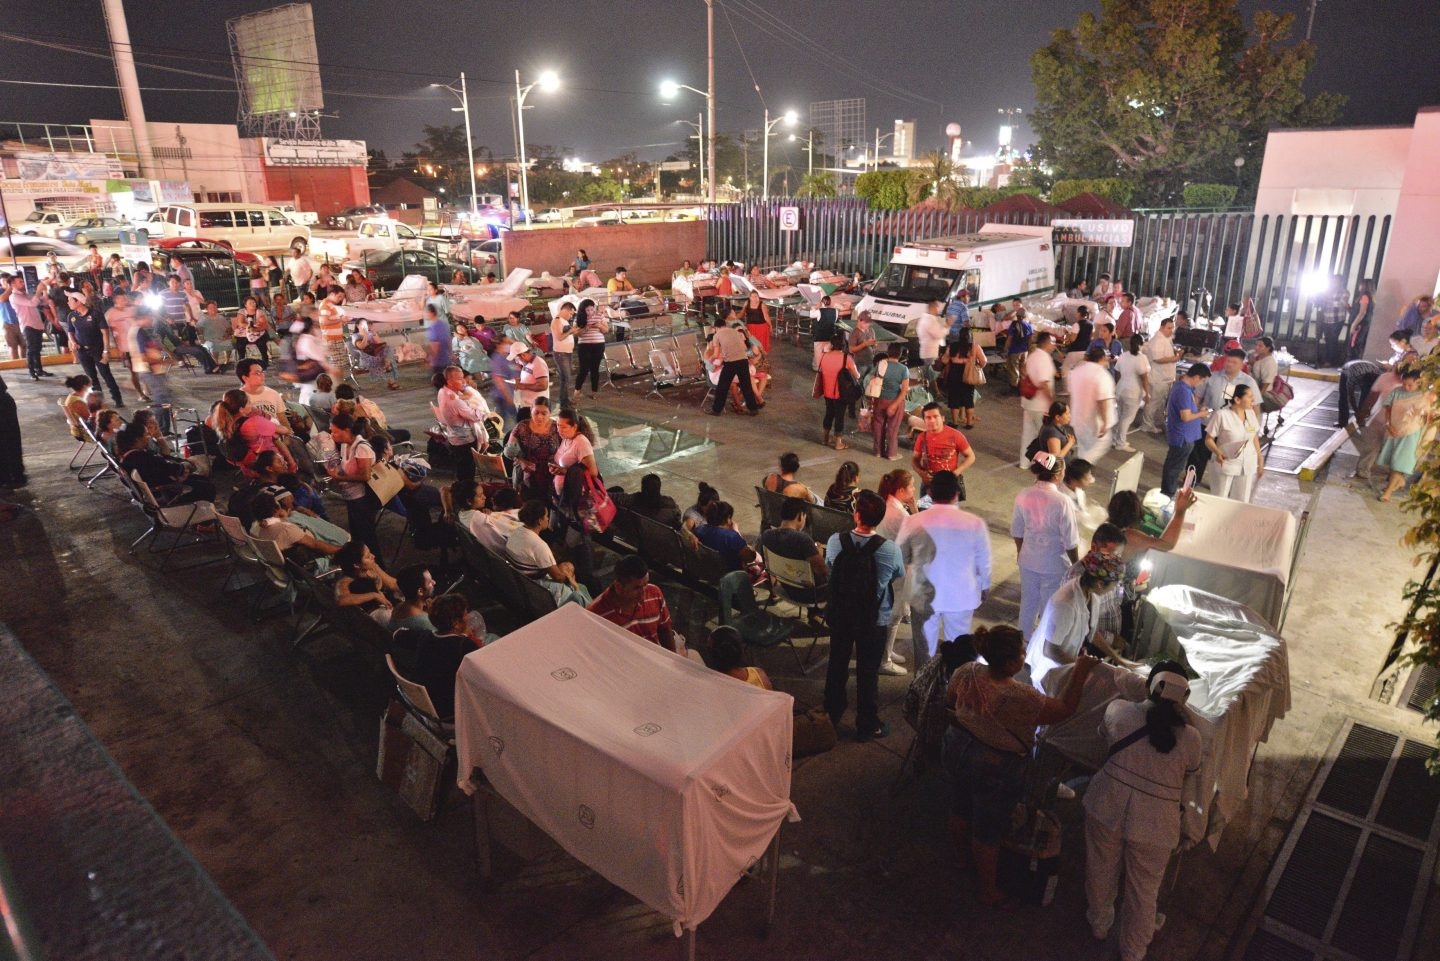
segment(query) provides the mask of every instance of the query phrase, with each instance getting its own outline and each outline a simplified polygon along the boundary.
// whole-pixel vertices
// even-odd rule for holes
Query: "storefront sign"
[[[20,179],[0,181],[0,185],[7,194],[25,195],[104,194],[105,181],[101,180],[34,180]]]
[[[1096,219],[1066,219],[1051,221],[1054,244],[1061,245],[1119,247],[1130,247],[1133,243],[1134,221],[1129,219],[1106,220]]]
[[[121,176],[123,172],[119,160],[102,154],[57,152],[31,152],[17,151],[14,156],[20,179],[25,180],[50,180],[54,181],[100,179]]]
[[[326,140],[302,141],[261,138],[265,162],[268,166],[351,166],[366,167],[368,159],[366,143],[360,140]]]

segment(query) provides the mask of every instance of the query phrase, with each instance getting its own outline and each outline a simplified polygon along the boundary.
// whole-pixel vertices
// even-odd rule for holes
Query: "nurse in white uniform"
[[[1201,763],[1202,737],[1185,719],[1184,706],[1190,686],[1179,663],[1167,660],[1155,666],[1150,675],[1148,701],[1137,703],[1117,699],[1108,705],[1100,729],[1109,746],[1108,757],[1085,791],[1087,919],[1097,940],[1107,938],[1114,923],[1122,868],[1125,882],[1120,920],[1119,949],[1121,961],[1141,961],[1165,916],[1156,914],[1157,895],[1170,857],[1181,840],[1181,807],[1186,779],[1197,772]]]
[[[1048,601],[1028,641],[1025,659],[1031,683],[1043,693],[1056,697],[1057,682],[1046,680],[1057,668],[1074,662],[1087,643],[1097,656],[1109,657],[1123,664],[1129,663],[1120,658],[1110,639],[1096,629],[1099,619],[1098,597],[1118,584],[1124,572],[1124,561],[1116,555],[1092,550],[1082,559],[1083,573],[1078,577],[1065,580]]]

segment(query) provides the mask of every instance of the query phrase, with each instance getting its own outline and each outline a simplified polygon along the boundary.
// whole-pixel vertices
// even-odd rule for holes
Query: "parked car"
[[[88,255],[86,249],[65,241],[45,237],[17,235],[10,240],[0,237],[0,270],[8,270],[12,261],[22,264],[45,264],[50,253],[54,253],[66,271],[80,269]]]
[[[362,270],[373,285],[382,290],[395,290],[406,275],[419,274],[443,283],[450,283],[456,270],[464,273],[467,283],[478,283],[483,280],[484,270],[444,258],[426,250],[400,250],[387,252],[378,252],[362,259],[344,263],[343,270]]]
[[[307,226],[318,226],[319,222],[318,214],[312,211],[302,211],[297,209],[294,204],[285,203],[275,205],[285,216],[295,223]]]
[[[228,240],[238,249],[260,252],[281,251],[291,248],[307,249],[311,238],[310,228],[294,223],[273,206],[238,203],[169,204],[161,209],[163,222],[149,225],[152,232],[162,233],[166,237],[207,237]]]
[[[357,229],[362,221],[367,218],[388,216],[385,209],[378,205],[363,205],[347,208],[326,219],[327,226],[338,229],[351,230]]]
[[[564,209],[560,208],[552,208],[535,214],[534,219],[535,223],[560,223],[567,219]]]
[[[162,276],[170,270],[169,257],[177,254],[190,273],[198,293],[207,299],[213,299],[222,310],[237,309],[243,305],[244,298],[249,296],[249,282],[248,269],[229,251],[217,246],[209,249],[191,249],[181,248],[163,249],[152,247],[152,268]]]
[[[258,255],[247,252],[236,252],[229,241],[209,238],[177,238],[152,239],[149,243],[152,247],[167,251],[172,250],[213,250],[220,249],[233,255],[237,261],[247,268],[261,263],[261,259]]]
[[[95,216],[74,219],[56,231],[55,235],[57,239],[73,243],[83,247],[89,244],[116,243],[120,242],[120,231],[131,226],[115,217]]]
[[[14,224],[14,232],[30,236],[53,236],[55,231],[63,227],[71,217],[56,211],[33,210],[21,221]]]

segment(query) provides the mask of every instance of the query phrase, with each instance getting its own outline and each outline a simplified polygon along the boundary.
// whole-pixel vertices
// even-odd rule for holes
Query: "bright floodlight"
[[[796,135],[792,133],[786,138],[791,142],[795,142],[797,139]]]
[[[552,92],[558,88],[560,84],[560,80],[556,72],[551,69],[541,73],[537,82],[540,89],[545,92]]]
[[[792,126],[798,121],[798,115],[796,111],[790,110],[785,113],[784,118],[785,123]]]
[[[664,80],[660,85],[660,94],[663,99],[673,99],[678,95],[680,88],[679,84],[671,80]]]
[[[1325,293],[1330,287],[1330,276],[1320,271],[1311,270],[1302,275],[1301,284],[1302,293],[1309,297],[1313,297]]]

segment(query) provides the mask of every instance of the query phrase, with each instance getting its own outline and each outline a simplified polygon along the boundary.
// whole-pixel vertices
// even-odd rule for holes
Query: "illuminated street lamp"
[[[804,137],[800,137],[792,133],[788,139],[792,142],[804,142],[807,155],[807,175],[813,175],[813,143],[814,135],[812,131],[811,135]]]
[[[795,110],[788,110],[783,116],[771,120],[767,107],[765,111],[764,132],[763,169],[762,199],[768,200],[769,194],[768,159],[768,146],[770,137],[775,126],[782,122],[789,126],[793,126],[799,118]]]
[[[520,71],[515,70],[518,155],[520,170],[521,208],[528,225],[529,219],[528,171],[525,153],[525,139],[523,119],[523,110],[526,109],[525,100],[529,93],[538,86],[543,92],[552,92],[558,88],[560,82],[557,74],[553,71],[543,71],[536,81],[522,87],[520,80]]]
[[[465,75],[463,71],[459,75],[460,85],[459,90],[446,84],[436,83],[431,84],[431,88],[444,88],[457,96],[460,100],[461,106],[457,108],[451,107],[452,112],[462,112],[464,116],[467,150],[467,155],[469,159],[471,194],[471,212],[472,216],[478,213],[478,205],[474,165],[474,153],[472,140],[470,114],[468,107],[468,94]]]
[[[715,155],[714,148],[714,113],[713,92],[708,92],[670,80],[665,80],[660,83],[660,97],[667,102],[674,99],[682,89],[706,97],[710,120],[709,137],[705,139],[703,129],[700,133],[700,151],[701,155],[700,174],[702,184],[708,183],[707,198],[710,203],[715,203],[714,174]],[[706,180],[706,171],[708,167],[711,179]]]

